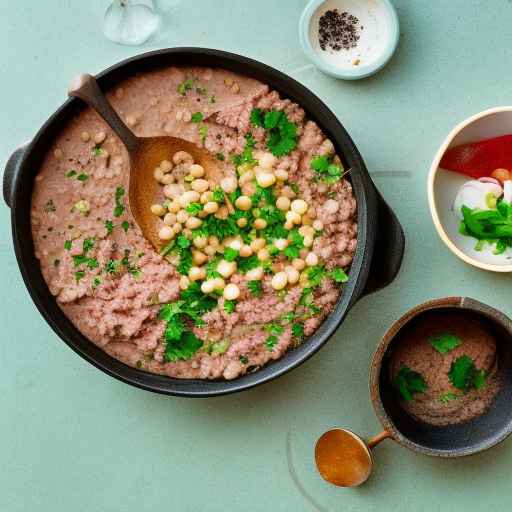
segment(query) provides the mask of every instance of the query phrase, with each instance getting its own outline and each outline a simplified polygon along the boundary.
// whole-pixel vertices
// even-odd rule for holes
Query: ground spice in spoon
[[[320,48],[324,51],[329,48],[337,52],[341,50],[348,50],[356,47],[360,37],[360,31],[364,28],[358,24],[360,20],[355,16],[347,12],[340,13],[336,8],[332,10],[328,10],[319,18],[319,42]]]

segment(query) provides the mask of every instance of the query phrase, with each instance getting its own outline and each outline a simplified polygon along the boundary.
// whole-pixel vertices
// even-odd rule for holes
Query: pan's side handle
[[[398,273],[402,263],[405,247],[405,238],[403,230],[398,219],[394,213],[384,200],[375,187],[378,208],[377,215],[378,220],[376,241],[370,269],[368,281],[362,295],[367,295],[385,287],[393,281]]]
[[[25,156],[26,151],[30,143],[27,142],[16,149],[9,158],[4,169],[3,180],[3,194],[4,200],[9,207],[11,207],[12,203],[15,183],[21,167],[21,164]]]

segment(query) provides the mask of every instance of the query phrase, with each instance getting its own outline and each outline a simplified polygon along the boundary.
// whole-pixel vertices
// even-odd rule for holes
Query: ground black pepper
[[[347,12],[340,13],[337,9],[328,10],[319,18],[319,40],[320,48],[325,51],[328,47],[334,51],[347,50],[356,47],[360,37],[360,31],[362,28],[359,24],[359,19],[355,16]]]

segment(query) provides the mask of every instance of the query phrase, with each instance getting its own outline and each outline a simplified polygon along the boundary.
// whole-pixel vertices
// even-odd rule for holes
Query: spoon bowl
[[[129,154],[130,166],[129,191],[129,206],[134,218],[145,237],[159,251],[164,245],[158,236],[159,226],[159,218],[151,213],[151,206],[157,199],[160,186],[154,176],[154,170],[165,160],[170,160],[178,151],[184,151],[190,154],[195,162],[203,167],[209,180],[219,185],[225,170],[213,157],[210,152],[185,139],[169,136],[147,137],[137,137],[125,124],[110,104],[98,85],[96,79],[90,74],[81,74],[71,82],[68,92],[69,97],[77,97],[81,99],[97,112],[112,129],[124,144]],[[233,206],[226,200],[230,211]]]

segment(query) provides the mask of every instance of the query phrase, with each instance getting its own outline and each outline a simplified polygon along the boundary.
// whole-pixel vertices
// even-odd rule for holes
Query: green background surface
[[[0,205],[0,257],[2,301],[0,312],[0,511],[141,511],[157,509],[192,512],[235,511],[330,511],[507,510],[511,502],[512,440],[475,457],[449,461],[419,456],[388,441],[376,448],[376,471],[367,485],[355,490],[338,489],[323,482],[313,467],[313,444],[318,435],[332,425],[341,424],[367,436],[381,428],[372,411],[367,390],[368,365],[376,343],[393,320],[413,306],[430,298],[456,294],[472,296],[511,314],[510,276],[486,273],[467,266],[453,256],[436,235],[427,210],[426,179],[429,163],[442,139],[456,122],[487,107],[511,103],[512,2],[505,0],[395,0],[401,23],[401,41],[394,59],[380,74],[364,81],[349,83],[326,77],[310,66],[299,47],[297,27],[304,0],[229,0],[160,1],[166,19],[159,35],[141,48],[121,47],[106,40],[99,29],[105,2],[98,0],[0,0],[0,159],[2,166],[15,146],[31,138],[50,113],[63,102],[70,77],[79,72],[97,72],[122,59],[145,50],[169,46],[198,45],[234,51],[259,59],[293,76],[319,95],[337,114],[357,144],[380,190],[401,219],[407,236],[406,254],[399,278],[385,290],[360,301],[328,345],[304,365],[276,381],[245,393],[225,397],[197,400],[159,396],[126,385],[103,374],[74,354],[50,329],[39,315],[21,280],[11,243],[9,209]]]

